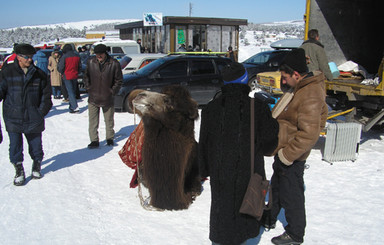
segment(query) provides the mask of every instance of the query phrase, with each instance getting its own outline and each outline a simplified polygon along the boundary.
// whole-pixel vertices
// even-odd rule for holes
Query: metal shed
[[[226,52],[231,45],[237,56],[239,44],[239,26],[248,24],[246,19],[211,18],[207,17],[185,17],[163,16],[163,26],[144,26],[143,21],[132,22],[124,24],[116,25],[115,28],[119,30],[121,39],[125,39],[136,40],[140,38],[142,41],[142,46],[146,48],[146,52],[155,53],[161,53],[176,52],[183,43],[187,49],[189,48],[195,51],[205,51],[209,50],[213,52]]]

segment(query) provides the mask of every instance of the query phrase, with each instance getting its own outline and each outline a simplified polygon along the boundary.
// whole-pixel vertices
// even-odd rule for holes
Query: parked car
[[[103,44],[107,46],[108,50],[109,53],[114,54],[137,54],[141,53],[140,46],[136,41],[130,40],[104,40],[96,42],[92,45],[91,52],[93,52],[93,48],[99,44]]]
[[[302,44],[303,40],[299,39],[286,39],[280,40],[275,42],[270,45],[273,50],[266,51],[258,53],[254,55],[242,62],[248,73],[249,81],[248,83],[251,88],[254,88],[257,82],[257,74],[261,72],[277,71],[280,64],[283,59],[288,52],[295,48],[297,48]]]
[[[135,89],[142,89],[156,92],[160,92],[163,86],[177,84],[186,87],[191,94],[192,98],[196,100],[199,105],[206,105],[223,85],[221,70],[232,61],[228,58],[213,56],[185,55],[171,55],[157,59],[135,72],[124,75],[122,86],[115,98],[115,110],[130,111],[127,98],[130,92]]]
[[[124,56],[120,61],[119,60],[122,70],[123,74],[126,74],[134,72],[148,64],[157,59],[166,56],[166,54],[142,53],[138,54],[132,54]]]

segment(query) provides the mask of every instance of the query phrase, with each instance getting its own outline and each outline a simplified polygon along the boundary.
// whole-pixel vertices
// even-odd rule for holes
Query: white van
[[[140,46],[136,41],[130,40],[104,40],[96,42],[92,45],[92,49],[91,51],[93,54],[93,49],[96,45],[101,44],[103,44],[107,46],[110,54],[137,54],[141,53],[140,50]]]

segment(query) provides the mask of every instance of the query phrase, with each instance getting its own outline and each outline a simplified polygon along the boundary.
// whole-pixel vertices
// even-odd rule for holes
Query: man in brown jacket
[[[91,58],[87,61],[87,65],[84,76],[84,83],[89,96],[88,100],[89,122],[89,134],[91,142],[87,147],[91,149],[99,147],[99,141],[98,132],[100,108],[102,109],[106,126],[106,135],[107,145],[113,146],[114,133],[114,96],[119,90],[121,86],[123,76],[122,75],[122,71],[119,62],[108,55],[107,48],[104,44],[98,44],[94,49],[95,57]]]
[[[325,76],[320,72],[309,72],[306,63],[305,51],[300,48],[289,52],[280,67],[282,84],[288,85],[292,89],[285,94],[274,108],[272,114],[278,121],[279,125],[279,142],[274,154],[275,158],[273,165],[274,172],[271,181],[273,197],[273,204],[271,214],[271,221],[268,225],[264,223],[267,228],[274,228],[279,213],[281,208],[285,209],[286,220],[288,224],[285,228],[285,232],[281,235],[273,238],[271,243],[278,244],[301,244],[303,241],[306,223],[304,191],[304,167],[306,160],[310,153],[311,149],[317,141],[321,130],[324,128],[328,111],[325,101],[324,82]]]

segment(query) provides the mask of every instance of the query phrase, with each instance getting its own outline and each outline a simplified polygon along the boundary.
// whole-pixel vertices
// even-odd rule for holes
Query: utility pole
[[[193,6],[192,8],[193,4],[191,3],[189,3],[189,16],[190,18],[192,14],[192,10]]]

